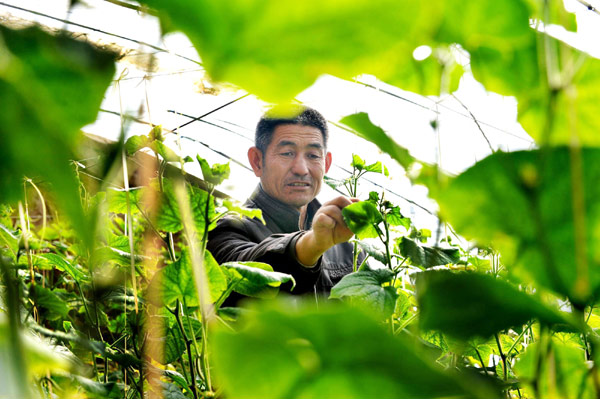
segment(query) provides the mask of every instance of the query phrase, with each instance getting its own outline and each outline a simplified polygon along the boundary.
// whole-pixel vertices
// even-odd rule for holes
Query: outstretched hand
[[[312,222],[312,228],[297,241],[296,246],[296,254],[299,261],[305,265],[315,265],[323,253],[334,245],[348,241],[353,235],[344,222],[342,214],[342,209],[351,204],[358,201],[358,199],[339,196],[323,204],[321,208],[316,212]]]

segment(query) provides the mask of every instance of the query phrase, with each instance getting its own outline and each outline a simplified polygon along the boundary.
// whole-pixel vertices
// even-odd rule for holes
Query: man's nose
[[[294,160],[292,165],[291,172],[296,175],[303,176],[308,174],[309,172],[307,163],[306,159],[302,156],[297,156]]]

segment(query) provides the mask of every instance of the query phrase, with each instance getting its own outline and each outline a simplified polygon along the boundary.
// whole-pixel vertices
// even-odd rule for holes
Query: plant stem
[[[9,361],[13,364],[9,368],[12,372],[14,380],[14,385],[18,391],[18,396],[25,399],[30,397],[29,384],[26,377],[27,373],[26,366],[20,332],[21,323],[20,318],[19,282],[12,277],[8,266],[0,256],[0,270],[4,284],[5,299],[6,307],[8,314],[8,338],[7,342],[11,342],[8,346]]]
[[[181,320],[180,311],[180,303],[177,299],[175,312],[172,312],[175,314],[176,320],[185,342],[188,354],[188,360],[190,369],[191,379],[191,388],[193,395],[194,399],[198,399],[198,395],[197,391],[195,374],[194,367],[194,363],[192,354],[191,341],[187,336],[183,324]],[[195,335],[193,329],[191,329],[192,335]]]
[[[508,377],[507,361],[507,357],[505,353],[503,351],[502,346],[497,333],[494,334],[499,351],[502,360],[503,368],[503,372],[504,376],[503,377],[504,381],[507,381]]]

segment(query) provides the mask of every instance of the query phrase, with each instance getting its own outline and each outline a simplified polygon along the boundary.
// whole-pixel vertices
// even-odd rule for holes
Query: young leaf
[[[379,161],[375,163],[371,164],[364,167],[364,169],[370,172],[379,173],[384,174],[386,177],[389,176],[389,172],[386,166],[384,165]]]
[[[229,163],[225,164],[214,164],[210,166],[207,161],[198,155],[196,157],[200,165],[204,180],[214,185],[218,185],[228,178],[230,174],[230,170]]]
[[[392,226],[402,226],[409,231],[411,224],[411,219],[403,217],[400,211],[400,206],[393,206],[392,208],[386,211],[386,219],[388,223]]]
[[[265,223],[264,219],[262,216],[262,210],[258,208],[246,208],[235,203],[229,199],[225,199],[223,202],[223,206],[227,208],[228,210],[237,214],[240,216],[244,216],[251,219],[256,218],[260,220]]]
[[[220,266],[229,269],[232,273],[232,279],[235,284],[234,291],[247,296],[258,297],[272,297],[276,295],[280,286],[288,281],[292,281],[292,291],[295,286],[295,281],[292,275],[276,272],[274,272],[272,267],[268,264],[257,262],[226,262]]]
[[[355,169],[359,171],[362,171],[364,168],[365,170],[365,162],[359,155],[353,154],[352,155],[352,159],[351,166]]]
[[[460,259],[459,249],[447,249],[422,246],[406,237],[401,237],[398,245],[401,255],[410,259],[413,265],[422,266],[426,268],[440,265],[453,264],[457,263]]]
[[[361,201],[349,205],[342,209],[342,214],[345,222],[350,230],[360,239],[371,238],[375,238],[379,236],[378,231],[378,225],[383,221],[383,217],[375,205],[369,201]]]
[[[152,141],[148,136],[144,135],[136,135],[128,138],[125,143],[125,147],[127,154],[131,156],[141,149],[149,147],[151,145]]]
[[[476,336],[486,338],[502,330],[524,324],[533,318],[545,324],[570,323],[569,315],[564,315],[540,302],[534,297],[518,290],[510,284],[490,276],[476,273],[456,273],[448,271],[429,271],[418,274],[416,284],[420,315],[421,328],[439,330],[454,337],[465,340]]]
[[[395,274],[390,269],[374,269],[376,270],[360,271],[346,275],[331,290],[330,298],[338,298],[349,297],[356,298],[370,307],[386,318],[392,315],[394,311],[398,294],[395,288],[391,286],[387,286],[383,287],[382,284],[391,282]]]

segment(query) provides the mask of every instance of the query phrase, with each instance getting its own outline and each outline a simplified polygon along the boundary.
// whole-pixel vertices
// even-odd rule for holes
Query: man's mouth
[[[291,182],[293,183],[289,183],[286,185],[293,187],[309,187],[310,185],[309,183],[305,182]]]

